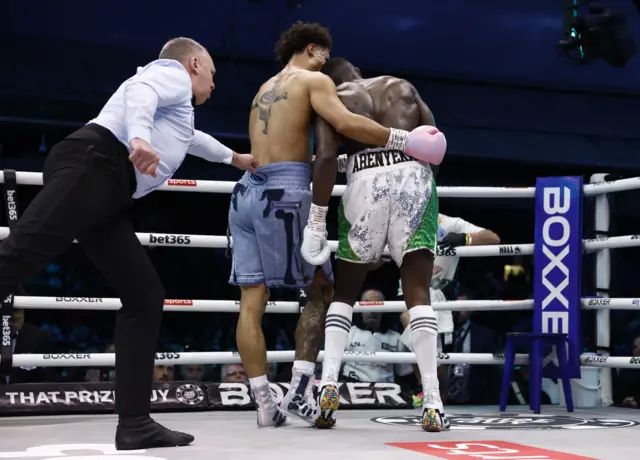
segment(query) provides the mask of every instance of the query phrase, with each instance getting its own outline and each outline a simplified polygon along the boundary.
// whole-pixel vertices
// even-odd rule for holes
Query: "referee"
[[[65,251],[76,239],[121,298],[122,307],[117,314],[115,333],[116,359],[116,413],[120,416],[114,442],[118,451],[188,445],[194,440],[193,436],[167,429],[150,418],[150,400],[155,353],[165,294],[163,285],[125,213],[138,198],[145,196],[170,178],[184,160],[187,152],[210,161],[234,165],[240,169],[254,171],[257,163],[250,154],[237,154],[207,134],[194,129],[194,105],[203,104],[213,92],[215,68],[211,57],[204,47],[189,38],[175,38],[165,44],[158,59],[141,68],[118,88],[97,117],[53,147],[43,167],[44,187],[31,203],[6,239],[0,245],[0,299],[6,297],[18,284],[40,272],[51,259]]]

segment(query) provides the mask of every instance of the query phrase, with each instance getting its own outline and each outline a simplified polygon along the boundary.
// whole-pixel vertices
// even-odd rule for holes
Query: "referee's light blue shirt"
[[[158,59],[139,69],[136,74],[124,82],[110,98],[98,116],[89,122],[100,125],[111,131],[130,151],[129,142],[134,138],[139,138],[148,142],[160,157],[156,178],[136,172],[137,186],[132,198],[139,198],[151,192],[171,177],[182,163],[187,153],[197,156],[209,161],[230,164],[233,156],[233,151],[209,135],[194,128],[194,109],[192,105],[192,84],[188,72],[178,61],[167,59]]]

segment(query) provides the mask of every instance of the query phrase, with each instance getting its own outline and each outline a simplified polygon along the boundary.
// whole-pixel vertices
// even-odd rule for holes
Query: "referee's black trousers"
[[[96,125],[89,125],[80,129],[52,148],[44,166],[44,186],[0,245],[0,298],[4,298],[19,284],[28,278],[38,274],[52,259],[67,249],[76,238],[88,256],[117,292],[123,305],[117,313],[115,336],[116,358],[116,412],[121,416],[136,416],[149,414],[154,359],[165,294],[163,286],[147,254],[137,237],[125,212],[134,204],[131,196],[135,189],[135,176],[133,166],[128,159],[128,151],[108,130]]]

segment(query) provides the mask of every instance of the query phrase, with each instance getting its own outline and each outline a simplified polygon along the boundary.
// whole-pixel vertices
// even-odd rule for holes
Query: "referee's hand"
[[[256,173],[256,169],[259,165],[259,161],[250,154],[241,154],[233,152],[232,160],[231,164],[239,169],[248,171],[252,173]]]
[[[159,163],[160,159],[159,157],[147,142],[139,138],[135,138],[130,141],[131,152],[129,159],[140,173],[145,175],[149,175],[153,177],[157,177],[156,173],[156,169]]]

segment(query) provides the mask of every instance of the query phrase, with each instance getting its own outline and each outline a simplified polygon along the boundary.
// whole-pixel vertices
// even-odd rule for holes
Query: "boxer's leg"
[[[325,313],[332,296],[332,287],[333,275],[330,262],[321,268],[308,264],[301,255],[302,231],[307,221],[312,197],[309,187],[309,177],[310,171],[308,165],[299,163],[279,163],[265,167],[269,174],[269,188],[264,191],[264,199],[258,209],[259,213],[256,217],[255,225],[267,286],[305,290],[306,304],[299,320],[296,332],[296,352],[292,372],[292,380],[290,389],[280,405],[282,412],[313,425],[316,416],[315,403],[312,395],[313,375],[318,353],[322,343]]]
[[[319,403],[321,414],[316,421],[316,426],[320,428],[332,427],[335,423],[333,413],[339,408],[338,380],[344,352],[348,343],[348,337],[352,324],[353,308],[371,266],[379,260],[385,247],[389,213],[388,189],[392,178],[389,172],[364,171],[350,178],[339,208],[339,243],[336,255],[338,259],[334,298],[326,315],[324,357]],[[376,194],[372,193],[376,186]]]
[[[298,322],[295,335],[296,343],[295,358],[291,386],[294,392],[298,391],[296,384],[299,376],[307,375],[310,380],[314,378],[315,364],[324,340],[325,317],[330,304],[333,299],[333,272],[330,260],[319,267],[312,266],[305,261],[300,251],[302,242],[302,236],[298,230],[298,237],[294,242],[295,257],[301,262],[298,277],[303,279],[308,273],[313,273],[313,279],[310,286],[305,289],[306,302]],[[301,207],[300,206],[299,222],[301,228],[307,222],[312,201],[312,193],[308,190],[304,190],[300,195]],[[309,384],[306,398],[309,405],[316,405]],[[312,420],[308,420],[310,424]]]
[[[409,162],[398,169],[395,177],[392,203],[394,203],[389,234],[389,247],[392,257],[400,267],[403,293],[410,317],[411,341],[422,379],[423,395],[423,410],[422,427],[428,431],[440,431],[448,426],[440,396],[437,368],[437,339],[438,329],[436,315],[431,306],[430,285],[437,240],[438,203],[435,185],[430,169],[415,162]]]
[[[305,281],[312,273],[312,282],[304,289],[306,302],[299,319],[295,334],[296,342],[296,350],[293,371],[313,375],[318,355],[323,343],[324,335],[324,325],[326,313],[333,298],[333,272],[330,260],[319,267],[313,266],[305,261],[300,251],[302,242],[302,237],[300,230],[307,222],[312,201],[312,193],[308,190],[295,192],[289,192],[284,196],[287,201],[300,201],[299,214],[296,218],[294,231],[295,235],[291,240],[294,259],[300,262],[293,267],[294,277],[303,284],[309,284]]]
[[[336,422],[334,415],[340,404],[340,400],[337,382],[339,378],[343,355],[348,344],[348,339],[352,324],[353,306],[357,300],[363,284],[369,271],[375,262],[368,263],[361,260],[356,264],[339,259],[337,263],[334,297],[326,314],[325,329],[324,356],[319,397],[319,404],[320,413],[315,421],[315,426],[319,428],[332,428]]]
[[[236,329],[236,337],[238,349],[242,359],[245,370],[252,383],[266,383],[266,347],[261,325],[262,318],[268,297],[262,264],[259,254],[259,247],[253,221],[253,208],[257,191],[255,186],[250,183],[245,182],[246,176],[236,185],[232,194],[228,220],[230,232],[233,239],[232,268],[229,283],[240,286],[241,291],[240,314]]]
[[[420,373],[423,392],[423,408],[439,412],[429,412],[427,418],[423,420],[423,428],[429,431],[439,431],[443,427],[439,415],[444,413],[439,390],[437,351],[438,340],[437,319],[431,305],[429,289],[425,287],[425,278],[433,266],[433,254],[425,249],[408,253],[404,256],[401,267],[401,275],[406,304],[409,311],[410,320],[409,325],[411,332],[411,341]]]
[[[260,427],[281,426],[286,423],[286,417],[279,411],[270,389],[267,374],[266,343],[262,328],[262,319],[269,295],[265,284],[241,286],[241,292],[240,313],[236,331],[236,338],[238,350],[241,356],[258,409],[258,417],[257,422]]]
[[[117,311],[115,333],[116,365],[116,412],[120,417],[115,441],[117,450],[127,450],[188,445],[195,439],[190,435],[169,430],[156,423],[149,417],[150,407],[149,396],[151,392],[154,361],[165,296],[164,288],[150,259],[135,233],[133,226],[123,214],[79,236],[78,240],[91,260],[119,295],[123,307]]]
[[[403,330],[401,337],[401,341],[409,350],[413,352],[413,345],[411,341],[410,318],[409,310],[400,314],[400,323]],[[413,395],[413,401],[414,407],[422,407],[422,392],[418,392],[418,395]],[[418,383],[422,381],[420,371],[417,363],[413,363],[412,368]],[[404,295],[401,299],[404,300]],[[439,378],[440,376],[440,370],[439,372]]]
[[[322,385],[333,384],[338,381],[343,354],[346,348],[352,320],[353,306],[357,300],[363,284],[373,262],[369,263],[364,262],[358,263],[353,263],[340,259],[337,263],[337,274],[335,286],[334,300],[331,304],[327,313],[325,331],[325,352],[322,377]]]
[[[249,379],[251,388],[258,406],[258,426],[281,426],[287,420],[278,410],[269,388],[266,361],[266,345],[262,328],[262,319],[268,298],[265,272],[261,257],[254,216],[263,188],[250,181],[250,177],[247,173],[236,186],[232,194],[228,222],[233,241],[232,271],[228,282],[240,286],[241,291],[240,314],[236,329],[236,338],[238,350]]]
[[[408,310],[400,315],[400,321],[403,331],[401,338],[401,342],[411,351],[413,351],[413,345],[411,341],[410,314]],[[437,373],[441,395],[446,396],[446,389],[447,377],[449,370],[449,366],[438,364]],[[449,312],[437,311],[436,316],[438,323],[438,354],[442,353],[445,340],[442,332],[442,313],[451,313]],[[421,407],[423,393],[419,391],[419,394],[413,396],[414,407]],[[417,363],[412,364],[413,370],[418,382],[422,381],[421,375]],[[433,294],[439,294],[445,299],[440,290],[436,290],[430,289],[430,302],[438,301]]]
[[[301,314],[298,322],[295,334],[296,345],[295,360],[300,362],[310,364],[304,369],[308,369],[309,373],[313,373],[315,368],[315,364],[324,339],[326,313],[333,298],[333,284],[331,280],[323,269],[319,267],[316,271],[310,287],[305,290],[306,302],[304,309]]]
[[[237,346],[243,361],[243,365],[253,387],[255,387],[255,383],[262,384],[266,383],[266,345],[261,325],[265,307],[269,297],[265,284],[241,286],[240,314],[236,330]]]
[[[289,415],[294,416],[310,424],[314,423],[317,416],[312,384],[314,378],[315,364],[324,339],[325,316],[333,297],[333,288],[332,279],[322,267],[317,267],[311,285],[305,291],[306,303],[298,321],[295,336],[295,359],[293,364],[290,388],[280,405],[281,409]]]

